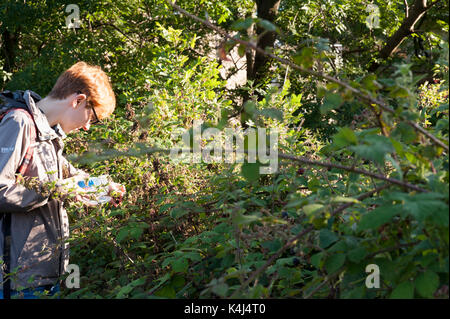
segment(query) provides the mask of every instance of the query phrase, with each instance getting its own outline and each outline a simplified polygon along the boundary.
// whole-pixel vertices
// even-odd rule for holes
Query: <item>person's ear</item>
[[[84,100],[86,100],[87,96],[86,95],[81,93],[79,94],[75,93],[73,96],[71,103],[72,107],[76,108],[81,105]]]

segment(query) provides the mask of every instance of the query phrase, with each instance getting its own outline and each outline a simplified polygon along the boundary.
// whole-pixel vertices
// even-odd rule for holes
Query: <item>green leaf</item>
[[[256,181],[258,180],[260,173],[259,168],[260,170],[260,163],[258,162],[254,163],[244,163],[241,168],[241,173],[243,177],[247,180],[251,182]]]
[[[400,205],[393,205],[389,204],[384,206],[379,207],[362,216],[361,220],[359,222],[358,226],[358,230],[361,231],[369,229],[375,229],[385,223],[389,222],[395,215],[400,213]]]
[[[187,271],[188,267],[188,260],[185,258],[178,258],[180,259],[176,259],[171,263],[173,271],[176,272],[180,272],[184,273]]]
[[[156,292],[155,293],[156,296],[167,298],[174,298],[176,297],[176,293],[173,287],[171,286],[165,286]]]
[[[246,46],[242,44],[241,43],[238,47],[238,55],[242,58],[245,54],[246,50]]]
[[[231,25],[231,29],[236,31],[245,30],[249,28],[253,23],[253,18],[251,17],[249,17],[245,19],[240,19],[236,21]]]
[[[226,297],[228,290],[228,285],[225,283],[220,283],[218,284],[213,286],[212,288],[212,292],[216,294],[221,297]]]
[[[306,215],[310,215],[321,210],[324,206],[325,205],[319,204],[312,204],[308,205],[305,205],[303,208],[304,211]]]
[[[283,113],[281,110],[274,108],[266,108],[258,111],[258,115],[260,115],[266,117],[275,119],[281,122],[283,121]]]
[[[121,228],[117,236],[116,237],[116,241],[119,243],[123,241],[124,239],[128,237],[129,233],[129,229],[128,227],[125,227]]]
[[[338,196],[334,196],[331,200],[332,203],[342,202],[343,203],[359,203],[360,201],[354,198],[350,197]]]
[[[384,164],[386,154],[390,153],[394,151],[394,147],[389,139],[383,136],[379,135],[369,135],[364,137],[364,145],[351,146],[349,149],[353,151],[363,158],[371,160],[376,162],[380,164]]]
[[[276,239],[272,241],[267,241],[261,244],[262,247],[267,249],[271,252],[275,252],[279,250],[282,246],[282,242],[278,239]]]
[[[319,246],[322,248],[326,248],[338,240],[339,238],[335,233],[327,229],[322,229],[319,234]]]
[[[411,282],[407,281],[399,284],[392,292],[390,296],[391,299],[412,299],[414,296],[414,284]]]
[[[277,31],[277,27],[274,24],[267,20],[262,19],[258,21],[258,25],[268,31],[276,32]]]
[[[296,208],[301,206],[307,203],[307,199],[291,199],[288,203],[284,208],[286,209],[291,208]]]
[[[320,108],[320,111],[323,116],[325,114],[332,110],[337,108],[342,104],[343,100],[340,94],[332,93],[327,93],[325,96],[324,101]]]
[[[324,266],[328,274],[332,274],[339,270],[344,264],[346,258],[345,254],[341,253],[337,253],[332,255],[327,258],[324,264]]]
[[[423,222],[428,219],[435,225],[441,225],[448,226],[449,222],[448,205],[444,202],[445,198],[442,194],[438,193],[431,193],[427,193],[415,194],[414,196],[406,194],[402,197],[399,198],[402,200],[402,208],[404,209],[404,213],[412,215],[417,221]],[[401,197],[402,193],[394,193],[390,195],[395,198],[396,194]]]
[[[318,253],[317,253],[312,256],[311,257],[311,263],[314,267],[319,268],[320,268],[321,264],[320,266],[321,261],[324,256],[324,253],[322,252]]]
[[[435,272],[428,270],[418,275],[420,276],[418,276],[415,280],[415,286],[417,293],[423,297],[424,297],[428,298],[433,297],[433,293],[438,289],[439,285],[439,277]]]
[[[404,88],[399,86],[395,86],[389,94],[390,97],[395,98],[405,98],[409,96],[409,94],[408,90]]]
[[[350,261],[355,262],[353,263],[358,263],[364,259],[364,258],[367,254],[367,250],[363,247],[359,247],[354,249],[353,249],[348,252],[347,255]]]
[[[239,213],[233,218],[233,222],[237,224],[238,225],[245,225],[249,224],[253,222],[259,221],[262,218],[256,215],[245,215],[241,213]]]
[[[189,210],[182,208],[178,207],[171,210],[170,215],[173,218],[178,218],[183,216],[189,213]]]
[[[231,113],[230,110],[226,109],[222,109],[221,112],[221,117],[216,127],[220,130],[222,130],[227,125],[228,121],[228,117],[229,117]]]
[[[143,277],[133,281],[127,285],[121,288],[121,289],[117,295],[116,298],[119,299],[126,297],[126,295],[132,291],[135,287],[145,284],[147,278]]]
[[[322,185],[320,181],[317,178],[313,177],[308,182],[308,189],[312,191],[313,192],[317,191]]]
[[[252,115],[257,111],[257,107],[255,102],[251,101],[246,101],[244,104],[244,110],[247,114]]]
[[[335,145],[339,148],[345,147],[349,145],[356,145],[358,142],[357,136],[355,134],[350,128],[346,127],[341,127],[343,128],[338,128],[338,133],[336,133],[333,137],[333,144]]]
[[[411,126],[404,122],[400,122],[395,129],[391,134],[391,136],[397,138],[395,139],[400,139],[405,143],[411,143],[415,141],[417,137],[417,135],[415,131]]]
[[[131,237],[137,240],[140,238],[144,230],[142,227],[135,227],[131,229],[129,233],[130,237]]]
[[[310,47],[305,47],[307,48],[303,48],[299,54],[293,56],[293,59],[295,63],[303,67],[308,69],[312,67],[314,62],[314,57],[315,49]]]
[[[361,82],[366,89],[370,91],[374,92],[383,87],[379,84],[376,80],[376,75],[372,74],[369,74],[363,78]]]

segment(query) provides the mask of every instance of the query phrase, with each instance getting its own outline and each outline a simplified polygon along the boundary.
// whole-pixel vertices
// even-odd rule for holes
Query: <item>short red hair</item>
[[[48,96],[55,99],[64,99],[74,93],[81,92],[87,95],[89,104],[94,107],[99,119],[103,119],[110,116],[114,111],[116,104],[115,96],[109,79],[105,72],[98,66],[93,66],[83,62],[78,62],[72,66],[60,75]]]

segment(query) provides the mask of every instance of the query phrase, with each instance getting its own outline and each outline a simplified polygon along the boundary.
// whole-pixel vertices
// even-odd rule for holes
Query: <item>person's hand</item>
[[[59,194],[61,194],[61,199],[65,199],[68,197],[72,198],[75,202],[80,202],[89,207],[92,207],[98,205],[92,200],[92,195],[85,192],[81,190],[77,185],[77,181],[82,180],[86,180],[89,178],[89,174],[85,173],[86,174],[81,174],[65,179],[59,181],[57,185],[57,189]]]
[[[116,208],[122,201],[124,193],[125,195],[126,190],[124,186],[118,183],[112,182],[109,184],[108,193],[108,194],[111,198],[111,202]]]
[[[97,203],[94,201],[88,196],[84,194],[77,193],[75,196],[75,200],[81,202],[86,206],[91,207],[97,206]]]

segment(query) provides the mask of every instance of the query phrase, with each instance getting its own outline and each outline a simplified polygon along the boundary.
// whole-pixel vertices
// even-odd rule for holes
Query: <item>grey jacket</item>
[[[11,239],[10,270],[12,274],[11,289],[16,290],[20,288],[32,288],[43,285],[55,284],[61,274],[66,271],[69,256],[68,245],[65,241],[69,234],[68,216],[60,201],[42,195],[15,182],[15,174],[24,156],[30,142],[29,131],[29,126],[33,124],[28,116],[22,111],[10,111],[3,119],[0,124],[0,212],[11,214]],[[28,168],[26,175],[32,177],[37,177],[42,182],[54,181],[73,176],[81,172],[73,167],[62,155],[64,133],[59,124],[51,128],[43,112],[36,107],[34,99],[40,100],[39,96],[33,92],[34,100],[30,91],[25,91],[24,98],[36,124],[37,136],[33,156]],[[3,258],[3,245],[2,220],[0,224],[0,258]],[[3,290],[3,275],[0,271],[0,290]]]

